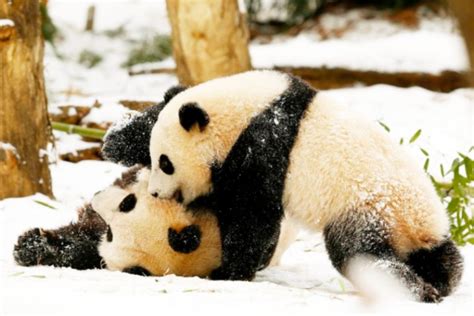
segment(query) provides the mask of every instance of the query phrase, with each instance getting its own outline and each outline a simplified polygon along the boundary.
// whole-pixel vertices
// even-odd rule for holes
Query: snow
[[[126,113],[130,111],[129,109],[120,104],[116,104],[106,103],[99,107],[91,109],[90,113],[81,120],[82,124],[92,123],[92,122],[100,124],[106,122],[114,122],[120,120]]]
[[[76,219],[76,209],[89,201],[93,194],[110,184],[124,169],[118,165],[100,161],[83,161],[75,164],[59,161],[51,166],[55,201],[39,194],[29,197],[0,200],[0,314],[39,314],[54,315],[116,313],[122,314],[153,313],[234,314],[242,312],[288,314],[390,313],[444,314],[472,314],[474,246],[461,247],[466,269],[460,288],[440,304],[422,304],[405,300],[384,301],[372,306],[360,298],[350,284],[335,271],[328,258],[320,235],[303,232],[283,257],[282,264],[259,272],[254,282],[215,282],[197,278],[167,277],[140,277],[103,270],[80,271],[64,268],[40,267],[20,267],[13,263],[12,248],[19,234],[32,227],[54,228]],[[177,82],[176,77],[169,74],[129,76],[127,69],[121,67],[131,42],[158,33],[170,33],[163,1],[146,0],[96,1],[49,0],[49,13],[62,32],[63,40],[57,43],[57,54],[49,43],[46,47],[45,66],[50,111],[65,104],[93,106],[96,100],[103,105],[102,109],[93,108],[86,121],[90,123],[112,122],[131,112],[119,104],[121,99],[160,101],[165,91]],[[463,45],[450,20],[430,22],[424,20],[419,31],[402,30],[388,23],[376,19],[358,24],[340,39],[323,39],[306,31],[292,39],[277,37],[269,44],[252,43],[250,47],[254,65],[261,68],[271,65],[345,67],[355,69],[394,71],[423,71],[435,73],[446,69],[463,71],[467,66]],[[421,167],[425,158],[419,148],[427,149],[432,161],[430,171],[436,174],[439,163],[449,164],[458,151],[465,152],[474,144],[474,89],[463,89],[448,93],[437,93],[419,88],[400,88],[383,85],[332,90],[327,93],[341,103],[391,127],[390,136],[397,140],[403,137],[406,143],[416,130],[423,130],[415,144],[404,144],[418,157]],[[56,145],[59,154],[93,146],[77,136],[55,131],[59,141]],[[104,61],[90,70],[78,62],[78,56],[85,48],[100,53]],[[330,16],[320,23],[327,28],[340,28],[358,17],[350,14],[342,17]],[[96,20],[94,33],[82,33],[89,4],[96,4]],[[133,70],[143,70],[158,66],[174,67],[173,61],[168,59],[160,63],[136,66]],[[109,37],[103,32],[121,26],[126,30],[123,37]],[[376,277],[371,283],[381,284]]]
[[[415,72],[438,73],[445,70],[464,71],[468,68],[468,61],[463,40],[459,35],[421,30],[416,32],[407,31],[380,38],[330,39],[322,41],[318,41],[313,34],[303,33],[293,38],[273,42],[269,44],[254,44],[250,46],[250,50],[253,66],[260,68],[270,68],[276,66],[309,67],[338,67],[356,70],[391,72]]]
[[[15,26],[15,25],[14,21],[13,21],[9,19],[0,19],[0,28],[5,27],[11,27]]]
[[[78,151],[91,148],[98,147],[101,145],[95,142],[87,142],[82,140],[82,137],[76,134],[69,134],[64,132],[58,131],[54,131],[56,150],[59,155],[70,153],[76,154]]]
[[[17,150],[12,144],[3,142],[0,141],[0,149],[6,151],[8,151],[15,155],[18,160],[20,160],[21,159]]]

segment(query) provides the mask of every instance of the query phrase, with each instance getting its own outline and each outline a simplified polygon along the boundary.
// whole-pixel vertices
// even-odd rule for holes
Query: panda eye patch
[[[134,209],[137,201],[136,196],[133,194],[129,194],[123,199],[119,206],[119,211],[122,212],[129,212]]]
[[[167,155],[165,155],[161,154],[159,160],[159,166],[162,171],[166,174],[171,175],[174,173],[174,167],[172,163],[169,159]]]

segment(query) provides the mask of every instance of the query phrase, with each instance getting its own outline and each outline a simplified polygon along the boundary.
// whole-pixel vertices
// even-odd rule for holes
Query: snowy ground
[[[123,168],[107,162],[85,161],[75,164],[60,161],[51,166],[56,200],[52,201],[41,195],[0,201],[0,314],[68,314],[101,313],[137,314],[163,313],[234,314],[244,311],[313,314],[355,313],[374,312],[380,313],[457,314],[472,314],[474,246],[461,248],[466,260],[466,271],[459,290],[439,305],[422,304],[409,301],[386,302],[368,307],[347,282],[331,267],[319,235],[302,233],[298,241],[286,253],[280,266],[261,271],[254,282],[214,282],[200,279],[169,276],[159,278],[139,277],[108,271],[82,271],[44,267],[24,268],[13,264],[12,248],[19,234],[31,227],[53,228],[75,219],[75,211],[97,191],[110,184]],[[63,57],[59,59],[51,46],[47,46],[45,59],[46,81],[52,112],[56,106],[70,104],[91,106],[96,99],[105,107],[93,110],[87,119],[91,122],[112,121],[120,117],[126,110],[117,103],[121,99],[158,101],[166,89],[178,81],[171,75],[149,75],[129,77],[126,69],[120,68],[132,40],[157,33],[169,33],[169,26],[165,18],[164,1],[129,0],[119,1],[101,1],[97,6],[96,33],[82,34],[87,6],[94,1],[49,0],[50,13],[63,34],[64,40],[57,44],[57,52]],[[264,62],[282,65],[296,60],[309,62],[313,65],[347,66],[356,65],[360,68],[393,71],[430,71],[466,69],[466,61],[459,38],[448,21],[432,24],[426,23],[422,33],[404,33],[387,24],[381,26],[385,33],[370,32],[366,24],[361,25],[339,42],[314,40],[315,35],[303,34],[289,41],[281,38],[270,44],[252,44],[251,49],[255,66],[263,66]],[[370,87],[357,87],[329,91],[335,99],[390,127],[392,138],[407,140],[420,128],[423,133],[414,144],[408,145],[422,165],[425,159],[419,148],[426,149],[430,154],[430,171],[437,175],[439,163],[449,164],[458,151],[465,152],[474,144],[474,89],[463,89],[448,94],[435,93],[419,88],[405,89],[382,85]],[[77,63],[80,52],[86,48],[101,53],[105,60],[91,70]],[[60,140],[56,148],[61,153],[87,146],[78,137],[58,133]],[[111,38],[102,32],[122,26],[127,30],[123,38]],[[396,45],[409,48],[383,54],[376,50]],[[373,50],[379,58],[366,57],[367,50]],[[419,57],[427,51],[437,52],[423,59]],[[326,24],[346,22],[340,20],[333,18]],[[357,36],[362,33],[368,36],[365,40]],[[369,46],[377,42],[380,47]],[[52,208],[37,202],[44,202]]]
[[[259,273],[255,282],[218,282],[195,278],[183,278],[174,276],[158,277],[141,277],[102,270],[80,271],[63,268],[39,267],[26,268],[15,265],[12,256],[12,248],[18,235],[25,230],[36,226],[50,228],[65,224],[75,218],[75,208],[91,197],[93,193],[107,185],[119,174],[122,168],[108,162],[84,161],[77,164],[60,162],[52,167],[56,200],[52,201],[41,195],[0,201],[0,222],[1,232],[0,257],[1,285],[0,302],[2,315],[28,314],[45,315],[116,313],[123,314],[141,311],[147,314],[151,312],[191,312],[199,314],[248,311],[269,311],[281,313],[297,312],[303,314],[326,313],[399,312],[415,312],[425,314],[442,314],[447,313],[465,315],[472,307],[472,289],[474,246],[462,248],[466,263],[466,272],[460,287],[453,295],[438,305],[424,304],[408,301],[382,302],[377,305],[366,305],[347,281],[340,277],[330,264],[320,237],[303,232],[283,257],[282,264]],[[37,202],[46,202],[51,208]]]

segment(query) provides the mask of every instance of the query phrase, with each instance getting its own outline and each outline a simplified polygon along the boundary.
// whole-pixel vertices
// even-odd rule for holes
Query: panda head
[[[271,71],[251,71],[236,75],[212,80],[187,89],[173,98],[161,112],[156,123],[152,129],[150,141],[151,175],[149,187],[149,193],[156,197],[167,199],[175,199],[186,204],[192,202],[196,197],[208,194],[212,191],[211,172],[211,166],[220,164],[225,158],[241,132],[248,124],[252,117],[256,115],[282,93],[289,85],[288,77],[282,73]]]
[[[182,205],[174,201],[156,199],[150,196],[147,191],[149,174],[149,169],[137,166],[128,170],[112,185],[94,196],[91,202],[92,208],[103,218],[107,225],[107,229],[99,246],[99,252],[108,269],[146,275],[163,275],[167,273],[174,273],[182,275],[199,275],[207,273],[218,265],[220,239],[216,219],[207,215],[199,218],[186,211]],[[202,255],[203,260],[194,258]]]

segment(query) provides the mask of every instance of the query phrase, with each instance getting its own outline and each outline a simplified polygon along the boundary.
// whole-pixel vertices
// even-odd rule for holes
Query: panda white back
[[[287,214],[298,218],[312,229],[321,230],[330,222],[361,207],[369,207],[382,220],[390,227],[390,233],[398,252],[404,255],[414,249],[431,246],[448,235],[449,223],[447,215],[429,179],[408,152],[390,138],[376,123],[357,113],[335,103],[320,91],[307,109],[291,154],[283,200]]]

